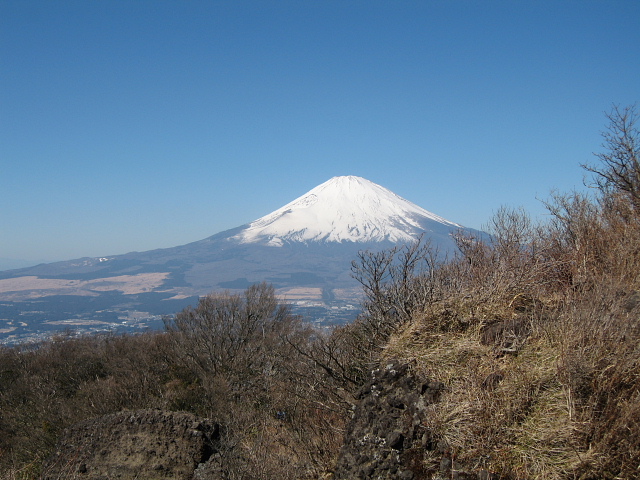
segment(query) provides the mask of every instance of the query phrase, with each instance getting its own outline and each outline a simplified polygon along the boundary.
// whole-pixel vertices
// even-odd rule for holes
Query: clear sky
[[[262,1],[108,0],[49,1],[1,0],[0,13],[0,258],[48,261],[117,254],[174,246],[198,240],[263,216],[336,175],[358,175],[382,185],[422,207],[455,222],[480,229],[501,205],[526,208],[535,218],[545,213],[540,201],[554,188],[564,191],[583,188],[580,163],[593,161],[612,103],[624,106],[640,101],[640,3],[636,0],[525,1],[281,0]]]

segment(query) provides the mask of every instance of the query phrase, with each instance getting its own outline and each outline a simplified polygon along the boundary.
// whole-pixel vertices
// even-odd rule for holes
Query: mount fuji
[[[321,313],[357,305],[360,293],[359,286],[351,276],[351,262],[361,250],[379,250],[414,241],[423,234],[441,254],[453,253],[455,246],[452,235],[460,230],[480,234],[419,207],[381,186],[358,176],[338,176],[327,181],[273,212],[252,222],[192,243],[176,247],[95,258],[86,258],[0,272],[0,340],[34,330],[43,331],[64,328],[92,330],[88,325],[105,325],[109,328],[121,324],[149,325],[141,320],[174,313],[189,304],[194,305],[200,296],[218,290],[242,290],[253,283],[264,281],[271,283],[282,297],[301,307],[313,306],[319,310],[301,312],[323,319]]]
[[[333,178],[272,213],[253,222],[232,238],[236,239],[243,243],[257,243],[272,246],[281,246],[285,243],[334,242],[381,242],[404,243],[413,241],[422,233],[426,232],[450,234],[451,229],[460,229],[462,226],[444,219],[402,198],[385,188],[361,177],[351,176],[343,176]]]

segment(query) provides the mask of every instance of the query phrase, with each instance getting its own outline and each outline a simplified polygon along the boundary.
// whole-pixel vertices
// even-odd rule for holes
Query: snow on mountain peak
[[[336,176],[279,209],[250,223],[248,227],[234,237],[242,243],[261,243],[273,246],[280,246],[287,242],[374,242],[387,240],[393,242],[409,241],[428,228],[424,225],[431,225],[437,228],[460,228],[460,226],[434,214],[406,200],[383,187],[361,177],[353,176]]]

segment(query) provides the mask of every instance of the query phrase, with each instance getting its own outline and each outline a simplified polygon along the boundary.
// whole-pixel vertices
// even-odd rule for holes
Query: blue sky
[[[581,162],[591,162],[612,104],[628,105],[640,100],[640,1],[380,1],[320,0],[226,1],[104,0],[56,1],[3,0],[0,7],[0,258],[34,261],[110,255],[186,244],[265,215],[335,175],[360,175],[441,216],[480,229],[501,205],[523,207],[537,218],[545,213],[540,201],[554,188],[564,191],[583,188]]]

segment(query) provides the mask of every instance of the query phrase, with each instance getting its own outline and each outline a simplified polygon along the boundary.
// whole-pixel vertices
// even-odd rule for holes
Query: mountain
[[[9,270],[16,269],[25,268],[45,262],[43,261],[33,261],[17,259],[0,258],[0,271],[5,270]]]
[[[147,319],[176,312],[213,290],[238,290],[260,281],[272,283],[283,296],[301,308],[306,307],[302,312],[326,320],[345,310],[353,318],[361,289],[350,275],[351,262],[360,250],[377,250],[412,241],[424,234],[440,252],[447,253],[455,249],[452,234],[464,228],[408,201],[379,185],[357,176],[340,176],[331,179],[277,210],[252,222],[192,243],[170,248],[105,257],[80,259],[0,272],[0,336],[19,335],[37,324],[40,330],[47,331],[57,328],[91,329],[95,326],[133,325],[137,328],[150,325]]]
[[[244,243],[257,243],[273,246],[281,246],[285,243],[306,242],[410,242],[424,231],[439,232],[449,232],[451,228],[463,228],[458,225],[434,214],[402,198],[385,188],[361,177],[351,176],[344,176],[333,178],[272,213],[253,222],[232,238]]]

